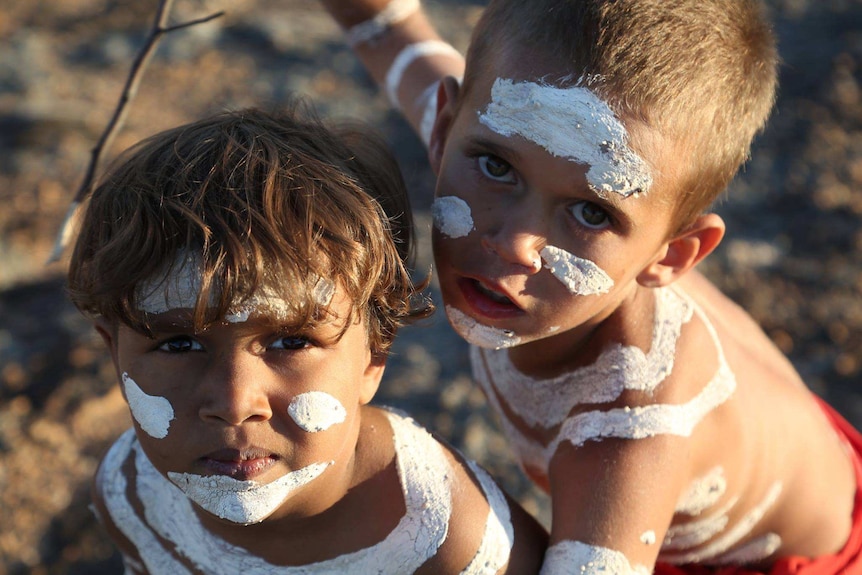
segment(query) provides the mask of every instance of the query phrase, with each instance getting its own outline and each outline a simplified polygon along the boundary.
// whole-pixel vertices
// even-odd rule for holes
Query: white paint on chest
[[[520,338],[511,331],[492,327],[481,324],[452,306],[445,306],[446,314],[454,330],[469,343],[485,349],[499,349],[513,347],[520,343]]]
[[[278,509],[292,493],[318,477],[333,461],[313,464],[303,468],[289,472],[275,481],[265,484],[254,481],[244,481],[225,476],[203,476],[186,473],[168,472],[168,477],[190,499],[207,511],[221,518],[238,524],[247,525],[261,522]]]
[[[606,293],[613,287],[614,282],[607,274],[593,262],[576,256],[554,246],[545,246],[540,253],[546,267],[559,280],[563,283],[572,294],[584,296]]]
[[[647,575],[651,572],[646,566],[632,565],[623,553],[603,547],[590,545],[577,541],[565,540],[552,545],[546,552],[540,575],[560,575],[576,573],[580,575],[602,575],[606,574],[623,575]]]
[[[653,182],[648,166],[628,145],[628,133],[608,105],[586,86],[563,88],[532,82],[515,82],[510,79],[498,78],[492,86],[491,101],[483,112],[479,112],[479,121],[496,133],[509,137],[517,135],[534,142],[544,148],[552,155],[590,166],[586,176],[589,186],[600,196],[612,191],[625,197],[647,192]]]
[[[344,422],[346,417],[346,411],[343,405],[334,397],[327,393],[319,391],[311,391],[294,396],[288,407],[288,414],[300,428],[309,433],[324,431],[334,425]]]
[[[473,230],[474,223],[472,217],[469,205],[461,198],[454,196],[444,196],[436,198],[433,202],[431,207],[433,222],[436,228],[443,234],[451,238],[458,238],[466,236]]]
[[[161,439],[167,436],[170,424],[174,417],[173,407],[166,398],[146,394],[128,374],[124,372],[122,378],[126,398],[132,415],[143,431],[154,438]]]

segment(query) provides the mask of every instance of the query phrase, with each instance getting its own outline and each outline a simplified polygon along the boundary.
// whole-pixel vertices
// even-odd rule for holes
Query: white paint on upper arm
[[[679,553],[664,553],[659,557],[664,561],[675,564],[711,562],[730,550],[736,544],[749,534],[766,513],[776,502],[782,490],[782,482],[775,482],[768,490],[762,501],[747,512],[743,517],[717,537],[704,546],[689,552]],[[774,542],[774,540],[764,540],[764,543]],[[768,544],[763,546],[768,549]]]
[[[401,105],[397,95],[405,72],[410,65],[418,59],[423,57],[443,54],[453,56],[462,59],[461,53],[449,44],[440,40],[430,40],[407,45],[397,54],[385,76],[384,87],[389,101],[396,109],[400,109]]]
[[[311,433],[323,431],[334,425],[344,422],[346,417],[346,409],[336,398],[329,394],[321,391],[311,391],[294,396],[288,407],[288,414],[301,429]]]
[[[606,293],[613,287],[614,283],[610,276],[600,268],[592,261],[578,257],[557,247],[549,245],[543,248],[540,253],[542,258],[545,262],[545,267],[559,280],[563,283],[572,294],[584,296]]]
[[[171,421],[175,418],[173,408],[169,400],[163,397],[147,395],[125,371],[122,375],[122,381],[125,392],[125,396],[132,415],[143,431],[154,438],[161,439],[167,436]]]
[[[391,0],[386,7],[369,19],[353,26],[345,32],[345,38],[348,45],[353,47],[371,40],[383,34],[395,24],[404,20],[420,9],[420,0]]]
[[[624,554],[618,551],[598,546],[589,545],[578,541],[564,540],[550,546],[546,552],[540,575],[566,575],[574,573],[581,575],[602,575],[606,574],[623,575],[649,575],[650,571],[646,566],[632,565]]]
[[[466,568],[462,571],[460,575],[480,575],[496,573],[508,563],[514,542],[514,531],[511,519],[511,512],[507,501],[503,493],[487,472],[471,460],[467,464],[477,479],[489,505],[489,513],[481,543],[474,557]]]
[[[474,224],[469,205],[462,199],[456,196],[444,196],[435,198],[432,204],[431,209],[434,226],[443,234],[451,238],[457,238],[467,236],[473,229]]]
[[[479,113],[479,121],[495,132],[505,136],[517,135],[532,141],[546,149],[552,155],[590,166],[587,175],[588,184],[599,196],[612,191],[625,197],[647,192],[653,183],[648,166],[628,145],[628,132],[606,103],[585,85],[563,88],[532,82],[515,82],[510,79],[498,78],[492,86],[491,101],[483,112]]]
[[[727,483],[722,466],[716,466],[708,471],[704,476],[694,480],[680,497],[674,512],[695,516],[716,504],[726,491]]]
[[[487,349],[499,349],[513,347],[520,343],[520,338],[511,331],[483,325],[452,306],[445,306],[447,316],[454,330],[469,343]]]
[[[290,495],[316,478],[334,462],[322,462],[313,464],[287,473],[278,479],[266,484],[253,481],[241,481],[225,475],[203,476],[187,473],[168,472],[168,478],[190,499],[207,511],[221,518],[234,523],[245,525],[259,523],[268,517],[280,507]]]
[[[422,114],[419,127],[419,134],[422,141],[426,148],[430,145],[431,136],[436,119],[437,112],[439,81],[437,81],[427,87],[418,98],[416,102],[416,108],[422,110]]]

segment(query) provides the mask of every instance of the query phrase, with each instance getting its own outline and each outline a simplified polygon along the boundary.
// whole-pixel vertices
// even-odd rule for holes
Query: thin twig
[[[164,34],[213,20],[224,15],[223,10],[206,17],[171,26],[166,26],[174,0],[161,0],[149,35],[133,63],[117,105],[111,118],[100,138],[91,151],[91,159],[82,182],[75,195],[58,234],[54,248],[48,261],[49,264],[58,260],[69,243],[72,231],[76,228],[81,215],[81,206],[93,188],[105,151],[109,148],[119,130],[125,122],[129,105],[136,95],[144,72],[155,51],[158,44]]]

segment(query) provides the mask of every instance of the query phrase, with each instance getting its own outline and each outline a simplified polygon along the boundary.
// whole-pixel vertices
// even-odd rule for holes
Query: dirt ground
[[[6,0],[0,8],[0,469],[0,573],[120,573],[122,566],[88,509],[88,481],[103,450],[130,423],[104,350],[63,294],[65,260],[45,265],[56,231],[85,170],[90,151],[110,117],[130,65],[155,13],[156,0]],[[783,58],[780,97],[768,130],[758,139],[751,161],[718,209],[728,222],[728,239],[701,269],[750,312],[791,359],[811,387],[860,427],[862,422],[862,1],[770,0]],[[384,101],[341,40],[340,32],[312,0],[177,0],[174,22],[197,18],[225,8],[223,19],[168,35],[149,68],[125,126],[112,149],[113,153],[156,131],[222,109],[250,106],[277,107],[291,92],[310,96],[325,117],[359,117],[377,126],[395,148],[411,188],[423,237],[419,271],[431,265],[427,238],[432,180],[420,143]],[[377,401],[404,408],[485,465],[533,512],[547,522],[547,501],[524,481],[515,467],[477,389],[470,383],[465,346],[439,316],[402,332]],[[446,37],[462,50],[484,1],[427,0],[427,6]]]

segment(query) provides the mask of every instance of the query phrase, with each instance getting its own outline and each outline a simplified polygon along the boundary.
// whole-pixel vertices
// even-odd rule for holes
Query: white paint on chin
[[[498,78],[492,86],[491,101],[483,112],[479,112],[479,121],[495,132],[508,137],[516,135],[532,141],[546,149],[552,155],[590,166],[586,176],[590,188],[601,196],[612,191],[625,197],[647,192],[653,183],[648,166],[628,145],[628,132],[608,105],[591,90],[584,86],[561,88],[533,82],[515,82],[510,79]]]
[[[564,540],[550,546],[546,552],[540,575],[560,575],[572,573],[577,573],[581,575],[597,575],[609,573],[616,575],[648,575],[651,571],[647,567],[638,565],[633,566],[625,555],[618,551],[598,546],[589,545],[578,541]]]
[[[174,418],[174,412],[171,404],[166,398],[146,394],[128,374],[124,372],[122,378],[126,399],[133,417],[137,422],[142,430],[152,437],[161,439],[167,436],[170,423]]]
[[[572,294],[584,296],[608,293],[614,284],[613,280],[600,268],[592,261],[580,258],[562,249],[550,245],[543,248],[540,253],[547,269],[559,280],[563,283]]]
[[[473,230],[474,223],[472,217],[469,205],[461,198],[454,196],[442,196],[434,199],[431,208],[434,226],[442,233],[451,238],[458,238],[466,236]]]
[[[519,337],[509,330],[505,330],[481,324],[452,306],[445,306],[447,316],[454,330],[469,343],[485,349],[499,349],[517,346],[521,341]]]
[[[346,411],[343,405],[334,397],[327,393],[319,391],[311,391],[294,396],[288,407],[288,414],[300,428],[309,433],[324,431],[334,425],[344,422],[346,417]]]
[[[244,525],[254,524],[263,521],[279,508],[290,495],[316,478],[334,462],[325,462],[311,465],[288,473],[276,480],[266,484],[262,484],[254,481],[244,481],[225,476],[204,476],[186,473],[167,472],[168,477],[187,497],[212,514],[231,522]]]

